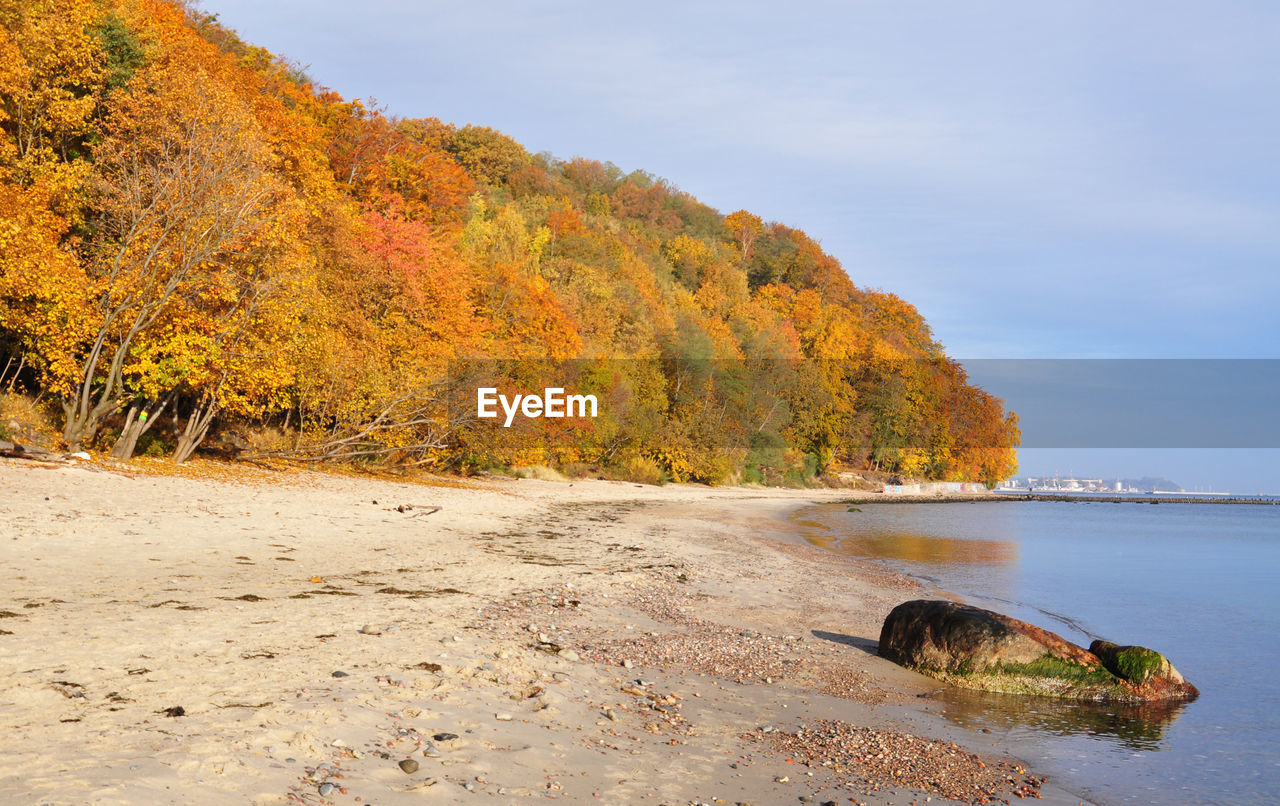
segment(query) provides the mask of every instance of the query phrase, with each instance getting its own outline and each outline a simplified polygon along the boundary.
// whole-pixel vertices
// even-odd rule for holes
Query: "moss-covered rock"
[[[1199,692],[1183,677],[1165,656],[1154,650],[1139,646],[1121,646],[1104,640],[1094,640],[1090,646],[1090,651],[1098,657],[1108,671],[1127,682],[1138,691],[1152,698],[1192,698]]]
[[[1190,699],[1198,694],[1159,653],[1140,647],[1121,647],[1097,641],[1111,662],[1051,632],[995,612],[951,602],[934,600],[913,600],[897,606],[886,619],[882,628],[879,654],[899,664],[960,687],[999,692],[1089,700],[1138,703],[1157,699]]]
[[[1157,673],[1166,665],[1172,668],[1161,654],[1145,647],[1133,646],[1119,646],[1108,641],[1096,640],[1090,644],[1090,651],[1099,657],[1105,667],[1115,675],[1129,681],[1140,683],[1144,682]]]

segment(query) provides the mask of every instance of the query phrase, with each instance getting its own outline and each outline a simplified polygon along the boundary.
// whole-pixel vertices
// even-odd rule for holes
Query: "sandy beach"
[[[169,475],[142,460],[119,469],[0,460],[0,714],[0,791],[6,804],[525,803],[550,799],[578,803],[716,804],[998,802],[1028,797],[1076,805],[1067,781],[1044,781],[998,739],[952,726],[939,716],[936,684],[874,655],[881,621],[894,604],[933,593],[880,567],[823,553],[797,539],[803,505],[853,497],[845,490],[772,490],[499,479],[398,482],[368,477],[199,466],[190,476]]]

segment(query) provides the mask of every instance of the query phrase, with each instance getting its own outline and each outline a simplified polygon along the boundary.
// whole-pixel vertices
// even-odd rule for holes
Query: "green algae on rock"
[[[1154,650],[1139,646],[1121,646],[1102,640],[1094,640],[1090,646],[1090,652],[1096,655],[1106,669],[1143,693],[1147,699],[1167,699],[1192,698],[1199,693],[1177,670],[1165,656]]]
[[[1199,692],[1182,678],[1162,654],[1142,647],[1123,647],[1097,640],[1089,651],[1049,631],[992,611],[941,600],[913,600],[896,606],[886,619],[881,632],[879,651],[882,657],[958,687],[1006,693],[1025,694],[1084,700],[1137,703],[1156,700],[1193,699]]]

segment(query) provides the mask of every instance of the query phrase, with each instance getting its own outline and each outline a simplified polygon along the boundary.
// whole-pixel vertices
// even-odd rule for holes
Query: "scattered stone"
[[[338,670],[340,671],[335,671],[331,673],[331,676],[335,678],[342,678],[350,676],[348,673]]]
[[[579,654],[573,650],[569,649],[561,649],[558,653],[559,657],[572,662],[577,662],[581,660],[581,658]]]
[[[416,760],[410,759],[404,759],[399,762],[398,765],[402,771],[408,774],[412,774],[419,769],[419,764]]]
[[[422,756],[430,758],[439,758],[441,754],[433,742],[426,742],[422,749]]]
[[[928,739],[895,731],[883,731],[831,720],[818,720],[794,733],[780,732],[768,737],[758,737],[795,764],[810,768],[826,767],[836,769],[837,783],[859,789],[864,795],[879,792],[884,785],[915,789],[964,803],[1008,803],[1010,793],[1020,798],[1041,798],[1039,789],[1046,779],[1028,775],[1023,767],[1009,761],[982,758],[953,743]]]
[[[159,712],[167,716],[176,718],[185,716],[186,714],[185,708],[181,706],[172,706],[174,707],[167,708]]]
[[[318,794],[323,797],[327,796],[335,790],[335,785],[326,781],[318,786]]]
[[[459,738],[458,734],[446,732],[442,732],[433,735],[434,741],[439,742],[451,741]]]
[[[366,635],[381,635],[383,631],[379,628],[368,624],[362,627],[359,632]]]
[[[495,720],[500,721],[513,721],[513,715],[506,713],[499,713],[495,715]]]

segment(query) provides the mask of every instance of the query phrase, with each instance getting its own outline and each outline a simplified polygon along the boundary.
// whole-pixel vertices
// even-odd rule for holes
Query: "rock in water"
[[[1158,700],[1194,698],[1199,692],[1181,678],[1163,656],[1143,648],[1119,647],[1116,651],[1139,650],[1157,656],[1163,664],[1137,652],[1126,653],[1126,664],[1137,669],[1154,669],[1151,675],[1140,680],[1120,675],[1094,653],[1038,627],[992,611],[941,600],[913,600],[897,606],[885,620],[880,637],[879,655],[899,664],[960,687],[1011,693],[1025,693],[1076,699],[1137,703]]]
[[[1199,692],[1173,666],[1167,658],[1157,651],[1142,646],[1121,646],[1102,640],[1095,640],[1090,644],[1089,651],[1099,658],[1106,669],[1146,694],[1151,699],[1182,699],[1195,697]]]
[[[1100,666],[1100,660],[1080,647],[1048,631],[995,612],[947,601],[933,600],[915,600],[898,605],[886,619],[881,632],[879,650],[880,655],[908,667],[934,669],[944,672],[966,674],[986,671],[994,667],[1035,662],[1046,654],[1070,663],[1096,668]]]

